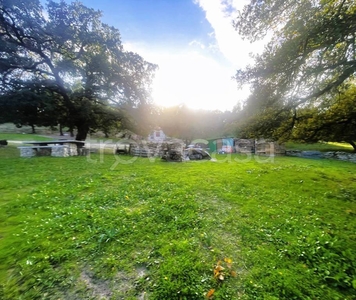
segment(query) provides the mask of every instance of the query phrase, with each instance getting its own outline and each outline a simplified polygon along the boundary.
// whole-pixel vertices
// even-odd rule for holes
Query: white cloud
[[[206,48],[204,44],[196,40],[191,41],[188,45],[191,46],[195,46],[195,45],[201,48],[201,49],[205,49]]]
[[[251,59],[248,53],[253,53],[260,52],[263,48],[263,42],[260,42],[252,44],[250,42],[242,40],[242,39],[233,27],[232,22],[237,15],[237,11],[242,9],[243,7],[248,1],[244,0],[194,0],[194,3],[198,4],[205,12],[207,21],[209,22],[214,30],[215,37],[217,45],[220,51],[229,61],[236,68],[244,67]]]
[[[152,97],[155,103],[162,106],[170,106],[184,103],[193,108],[218,109],[222,111],[231,109],[239,102],[246,99],[249,94],[248,87],[241,91],[237,89],[237,83],[231,79],[238,68],[243,68],[252,61],[248,53],[260,52],[263,48],[263,42],[251,44],[247,41],[243,41],[233,27],[232,22],[237,15],[237,11],[242,8],[249,1],[245,0],[191,0],[205,12],[205,16],[212,28],[213,32],[207,32],[205,37],[197,36],[188,44],[174,49],[163,46],[134,41],[125,43],[123,48],[139,53],[146,60],[159,65],[152,86]]]
[[[237,15],[237,11],[242,9],[247,0],[191,0],[205,12],[206,19],[211,25],[213,32],[206,34],[216,39],[214,44],[203,44],[201,40],[197,39],[191,41],[185,50],[179,49],[172,51],[165,49],[153,50],[152,47],[135,44],[128,44],[124,46],[142,55],[146,60],[160,65],[153,83],[153,99],[158,105],[169,106],[184,103],[193,108],[200,108],[226,110],[230,110],[240,101],[246,99],[249,94],[248,88],[238,91],[236,82],[231,79],[238,68],[243,68],[249,63],[253,63],[249,53],[257,53],[262,51],[264,42],[254,43],[243,41],[233,27],[232,22]],[[225,59],[221,60],[221,54]]]

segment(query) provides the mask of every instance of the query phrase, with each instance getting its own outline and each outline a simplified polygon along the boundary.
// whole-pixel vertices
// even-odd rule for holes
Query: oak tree
[[[245,117],[242,131],[248,136],[262,136],[285,140],[292,138],[307,141],[313,141],[317,139],[327,141],[343,141],[354,143],[355,139],[354,130],[351,124],[354,120],[354,112],[348,110],[351,106],[345,103],[355,103],[354,92],[356,64],[356,2],[351,0],[318,0],[312,1],[276,0],[272,1],[252,0],[246,6],[235,21],[234,25],[237,31],[246,38],[252,41],[266,37],[271,37],[262,54],[255,56],[253,65],[237,71],[235,78],[240,85],[246,84],[250,85],[251,93],[244,106]],[[347,126],[344,120],[350,120]],[[337,107],[345,107],[338,111]],[[341,123],[345,125],[341,131]]]
[[[101,12],[89,8],[78,2],[68,4],[64,1],[57,2],[48,1],[46,7],[42,7],[39,0],[0,0],[0,92],[3,100],[22,90],[28,90],[30,85],[35,81],[38,87],[54,95],[57,103],[57,115],[66,126],[77,129],[76,139],[84,141],[88,133],[104,122],[98,122],[99,117],[113,111],[109,107],[125,105],[135,107],[147,102],[150,85],[156,66],[147,62],[138,54],[130,52],[124,50],[118,30],[105,24],[101,20]],[[105,125],[112,118],[106,118]]]

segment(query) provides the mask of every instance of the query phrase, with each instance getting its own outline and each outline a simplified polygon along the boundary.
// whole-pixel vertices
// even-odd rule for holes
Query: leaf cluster
[[[23,1],[1,1],[0,13],[0,79],[2,83],[0,92],[5,98],[28,89],[35,84],[56,99],[58,112],[58,117],[54,121],[70,127],[87,128],[81,134],[83,139],[89,129],[96,129],[99,122],[91,122],[93,115],[97,119],[109,109],[103,107],[123,104],[136,107],[147,102],[149,98],[149,88],[156,65],[146,62],[139,54],[124,51],[119,31],[101,22],[101,12],[89,8],[78,2],[71,3],[48,1],[46,7],[42,7],[39,0]],[[41,98],[45,93],[38,93]]]
[[[266,45],[263,54],[255,56],[255,64],[237,72],[235,78],[239,84],[250,84],[252,93],[245,105],[246,115],[254,120],[249,120],[250,124],[245,126],[246,133],[259,135],[273,132],[272,136],[279,138],[292,132],[298,123],[302,123],[306,127],[299,116],[305,108],[310,108],[309,113],[313,110],[328,109],[328,99],[338,95],[345,85],[352,85],[356,67],[356,46],[355,42],[356,22],[356,6],[354,1],[280,1],[252,1],[244,9],[235,22],[235,26],[239,33],[252,40],[258,39],[266,36],[272,36],[270,42]],[[325,134],[324,139],[328,140],[332,139],[330,135]],[[339,122],[336,117],[334,123]]]

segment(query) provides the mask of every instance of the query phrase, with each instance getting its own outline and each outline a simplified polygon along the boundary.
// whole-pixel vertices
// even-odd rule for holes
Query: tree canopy
[[[62,124],[71,128],[76,128],[78,133],[75,139],[84,140],[90,130],[111,125],[124,117],[123,106],[136,109],[148,102],[150,85],[156,66],[147,62],[138,54],[124,50],[119,31],[101,22],[101,12],[86,7],[79,2],[72,3],[48,1],[46,7],[42,7],[39,0],[0,0],[0,109],[7,109],[7,121],[39,125],[46,123],[48,113],[51,112],[50,125]],[[26,114],[31,115],[30,121],[18,114],[25,107],[33,107],[32,113],[28,109]],[[121,107],[120,111],[113,112],[115,105]]]
[[[240,85],[250,84],[251,94],[244,106],[245,116],[243,127],[244,134],[248,136],[262,136],[280,139],[297,139],[307,141],[323,140],[328,141],[345,141],[354,145],[356,138],[354,127],[355,121],[355,98],[356,82],[354,77],[356,69],[356,3],[352,0],[303,0],[299,1],[289,0],[276,0],[272,1],[252,0],[244,8],[234,23],[236,30],[250,41],[272,36],[263,53],[254,57],[254,64],[237,71],[235,78]]]

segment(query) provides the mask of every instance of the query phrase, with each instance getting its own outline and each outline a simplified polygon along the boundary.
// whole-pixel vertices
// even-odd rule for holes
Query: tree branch
[[[338,78],[337,80],[327,85],[324,89],[317,91],[306,97],[302,98],[298,101],[296,103],[294,106],[295,107],[299,106],[299,105],[304,103],[313,98],[317,98],[324,94],[328,92],[332,89],[340,85],[347,79],[355,72],[355,68],[351,67],[347,69],[346,69]]]

